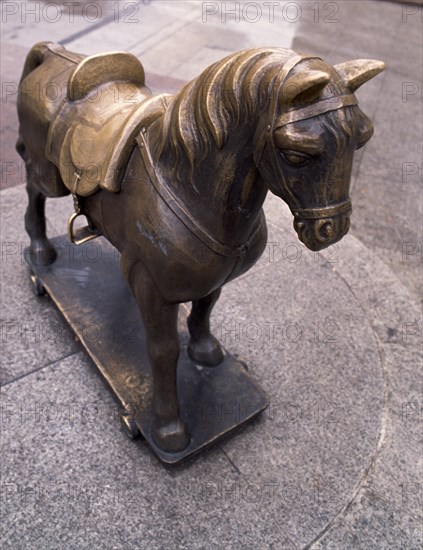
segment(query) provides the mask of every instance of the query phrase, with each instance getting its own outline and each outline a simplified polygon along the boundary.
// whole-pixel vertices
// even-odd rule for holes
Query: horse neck
[[[217,239],[229,245],[237,245],[247,240],[260,214],[267,190],[253,161],[254,124],[249,128],[244,125],[233,129],[222,149],[213,148],[202,161],[191,168],[187,165],[177,179],[175,175],[175,167],[167,164],[161,160],[157,162],[156,171],[184,206],[201,224],[205,229]],[[154,139],[154,131],[150,139]]]

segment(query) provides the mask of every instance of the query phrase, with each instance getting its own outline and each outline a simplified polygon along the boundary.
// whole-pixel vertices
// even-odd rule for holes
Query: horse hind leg
[[[29,201],[25,216],[25,228],[30,238],[29,257],[30,262],[34,265],[41,266],[45,266],[54,262],[57,256],[57,253],[54,247],[48,239],[46,235],[45,206],[46,197],[32,187],[28,183],[27,192]]]
[[[28,198],[28,206],[25,215],[25,228],[30,238],[29,256],[28,259],[33,265],[44,266],[53,263],[57,256],[57,252],[48,239],[46,233],[45,206],[46,197],[38,188],[37,181],[39,177],[31,162],[27,157],[26,153],[25,146],[22,140],[18,140],[16,148],[19,153],[25,162],[27,181],[26,187]]]
[[[210,327],[210,316],[213,308],[221,293],[220,287],[208,295],[198,300],[192,302],[192,307],[191,312],[188,318],[188,327],[190,334],[190,340],[188,346],[188,353],[191,359],[198,364],[211,367],[219,365],[223,360],[223,351],[217,339],[211,334]]]

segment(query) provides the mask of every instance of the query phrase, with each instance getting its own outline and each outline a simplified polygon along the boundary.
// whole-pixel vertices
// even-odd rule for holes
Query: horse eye
[[[306,164],[311,160],[309,156],[302,153],[286,151],[282,152],[281,153],[281,154],[284,159],[287,162],[293,166],[302,166]]]

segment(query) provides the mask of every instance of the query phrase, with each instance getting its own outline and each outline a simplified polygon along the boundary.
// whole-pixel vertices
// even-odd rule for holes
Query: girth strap
[[[219,255],[229,257],[238,257],[246,254],[252,242],[261,228],[261,218],[247,241],[247,242],[237,247],[231,247],[217,241],[200,225],[184,207],[168,186],[157,176],[145,136],[146,132],[144,127],[136,139],[146,170],[155,189],[158,194],[175,215],[187,228],[187,229],[212,251]]]

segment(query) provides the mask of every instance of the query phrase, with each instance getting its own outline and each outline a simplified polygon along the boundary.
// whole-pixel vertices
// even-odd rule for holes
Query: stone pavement
[[[60,2],[2,2],[2,101],[1,284],[2,322],[1,501],[2,549],[160,549],[164,548],[293,549],[416,549],[422,546],[422,354],[421,283],[422,11],[417,5],[379,2],[276,2],[273,18],[266,3],[239,2],[230,16],[230,2],[80,2],[59,6]],[[270,396],[271,406],[262,416],[240,432],[187,463],[169,469],[160,464],[142,441],[130,441],[119,429],[119,410],[89,359],[47,297],[37,299],[32,293],[22,252],[27,240],[22,221],[26,202],[20,163],[13,149],[16,138],[15,89],[27,50],[33,43],[46,39],[60,40],[71,49],[87,53],[122,48],[141,56],[152,89],[172,91],[225,53],[251,46],[276,45],[319,53],[333,63],[357,57],[380,58],[387,63],[390,70],[358,92],[363,110],[374,120],[376,132],[372,141],[356,155],[352,195],[354,211],[352,231],[338,246],[314,255],[298,243],[287,206],[271,195],[266,202],[270,241],[262,258],[250,272],[225,288],[213,319],[214,333],[230,351],[244,355],[252,372]],[[63,234],[71,206],[67,198],[48,203],[49,235]]]

